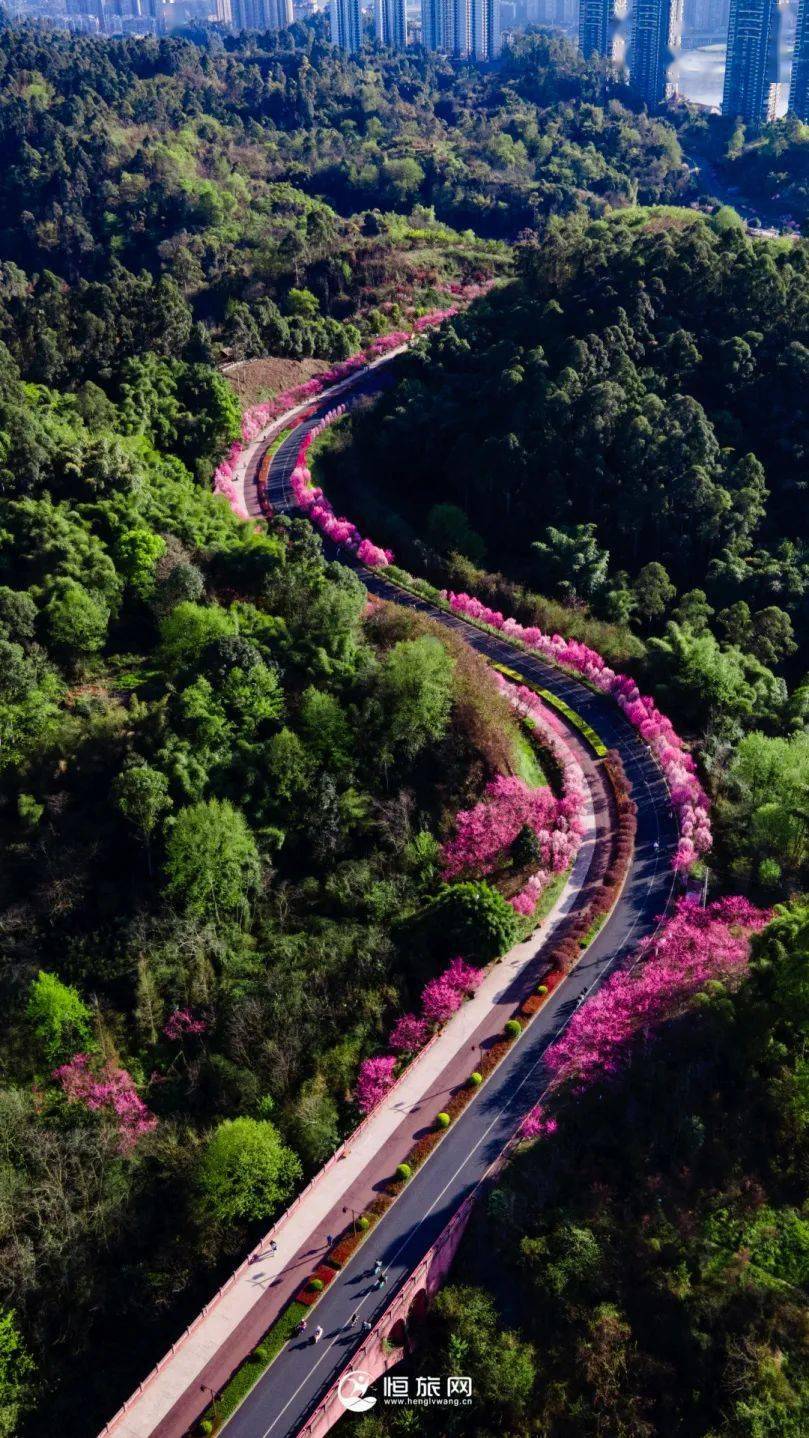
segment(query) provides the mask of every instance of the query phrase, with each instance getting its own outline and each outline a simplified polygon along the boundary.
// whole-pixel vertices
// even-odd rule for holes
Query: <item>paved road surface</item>
[[[317,1347],[296,1339],[280,1355],[224,1428],[229,1438],[292,1438],[300,1429],[362,1340],[358,1323],[351,1331],[345,1326],[356,1309],[373,1324],[463,1201],[495,1162],[527,1110],[537,1102],[545,1087],[542,1053],[591,990],[642,937],[652,932],[672,893],[671,859],[677,843],[676,823],[662,777],[650,753],[614,703],[548,665],[414,598],[411,605],[460,630],[476,649],[507,664],[569,701],[621,755],[638,805],[638,824],[635,854],[625,889],[612,915],[577,968],[550,999],[383,1219],[368,1241],[323,1295],[309,1325],[322,1324],[325,1335]],[[320,410],[281,445],[270,470],[270,500],[276,512],[289,508],[288,480],[302,434],[319,418]],[[368,589],[399,602],[412,602],[380,575],[362,571]],[[388,1283],[383,1291],[374,1290],[370,1271],[377,1256],[382,1259]]]

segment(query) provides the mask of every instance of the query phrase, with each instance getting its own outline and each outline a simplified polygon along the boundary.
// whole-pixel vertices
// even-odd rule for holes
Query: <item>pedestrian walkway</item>
[[[256,1344],[327,1251],[326,1234],[337,1234],[378,1194],[417,1139],[425,1133],[450,1094],[480,1063],[481,1046],[501,1035],[505,1019],[538,982],[545,942],[580,904],[598,846],[609,833],[609,814],[601,776],[583,745],[571,735],[571,745],[585,773],[589,791],[581,846],[569,877],[539,929],[490,968],[480,986],[405,1070],[398,1082],[305,1189],[177,1343],[102,1432],[113,1438],[181,1438],[201,1411],[200,1391],[219,1390],[241,1360]]]

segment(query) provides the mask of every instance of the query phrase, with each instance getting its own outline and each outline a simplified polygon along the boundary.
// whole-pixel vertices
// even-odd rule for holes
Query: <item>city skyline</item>
[[[790,6],[779,0],[634,0],[516,0],[420,0],[419,5],[402,0],[374,0],[373,7],[358,0],[330,0],[331,35],[336,46],[355,54],[369,35],[395,50],[420,42],[426,49],[485,62],[500,54],[502,35],[537,23],[559,28],[578,42],[583,55],[603,55],[628,72],[632,85],[651,107],[676,94],[711,107],[754,128],[782,114],[786,105],[801,120],[809,119],[809,0],[797,0],[797,24],[792,16],[781,45],[782,18]],[[316,0],[189,0],[16,0],[11,9],[19,18],[26,12],[81,33],[137,35],[164,34],[187,25],[212,22],[232,31],[274,32],[314,13]],[[694,49],[704,50],[703,68],[674,63]],[[713,93],[699,94],[700,75],[716,76],[703,86]],[[789,49],[794,53],[790,80]]]

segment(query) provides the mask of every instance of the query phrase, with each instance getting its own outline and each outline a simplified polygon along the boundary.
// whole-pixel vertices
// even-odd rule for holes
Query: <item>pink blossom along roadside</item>
[[[554,713],[545,706],[537,695],[525,686],[512,684],[497,671],[493,671],[499,686],[514,707],[530,724],[546,749],[550,752],[561,774],[563,797],[570,807],[568,812],[571,840],[568,864],[572,864],[579,849],[584,829],[583,820],[589,797],[583,770],[570,749],[563,724]],[[528,918],[534,913],[547,881],[539,872],[531,877],[522,891],[509,901],[518,913]]]
[[[674,861],[676,870],[687,869],[711,847],[712,837],[709,814],[709,800],[697,777],[695,762],[667,717],[659,711],[652,697],[643,695],[632,677],[612,671],[602,656],[585,644],[556,634],[549,636],[536,626],[525,626],[467,594],[443,591],[441,596],[453,611],[485,624],[523,643],[554,663],[579,674],[601,692],[611,696],[655,754],[663,770],[678,818],[680,838]],[[362,537],[353,522],[337,515],[321,489],[311,486],[311,474],[305,462],[310,445],[329,423],[340,417],[345,410],[339,405],[305,436],[298,451],[297,462],[291,478],[297,503],[323,535],[354,553],[360,561],[372,568],[381,567],[393,562],[393,553]],[[422,317],[425,328],[449,318],[454,311],[449,310]],[[400,333],[383,337],[390,349],[404,342]],[[528,913],[532,895],[525,889],[519,912]],[[269,420],[262,415],[268,406],[259,406],[263,421],[255,420],[257,434]],[[533,906],[540,895],[533,884]]]
[[[321,489],[313,486],[311,472],[306,464],[308,450],[323,431],[345,413],[345,406],[341,405],[330,411],[303,437],[297,452],[296,463],[290,478],[296,503],[319,532],[339,546],[351,552],[364,564],[372,568],[384,567],[393,561],[393,552],[378,547],[370,540],[363,537],[351,521],[337,515]]]
[[[484,977],[484,971],[468,964],[459,956],[453,960],[443,974],[427,983],[422,994],[422,1017],[408,1013],[398,1019],[389,1037],[389,1045],[396,1050],[396,1054],[367,1058],[360,1064],[355,1092],[358,1107],[363,1114],[369,1113],[381,1100],[395,1081],[395,1070],[402,1054],[413,1055],[424,1046],[433,1028],[442,1025],[460,1007],[465,997],[474,992]]]
[[[688,897],[679,899],[673,914],[656,937],[645,940],[636,951],[643,961],[638,967],[616,973],[573,1017],[563,1035],[546,1051],[545,1064],[551,1076],[551,1094],[562,1085],[572,1084],[576,1089],[585,1088],[603,1076],[617,1072],[628,1061],[635,1040],[685,1012],[696,994],[712,979],[732,984],[741,977],[748,963],[751,937],[769,922],[771,914],[736,896],[717,900],[703,909]],[[546,1104],[537,1106],[524,1122],[522,1132],[525,1137],[539,1137],[553,1132],[557,1125]]]
[[[227,499],[232,510],[240,519],[250,519],[235,480],[239,462],[245,450],[272,422],[309,399],[314,399],[325,390],[347,379],[375,360],[408,343],[413,337],[453,316],[457,311],[457,307],[432,311],[416,320],[411,330],[393,331],[377,338],[365,350],[351,356],[315,377],[245,411],[241,421],[242,436],[240,441],[235,441],[213,475],[213,490]],[[460,288],[458,297],[469,300],[465,290]]]
[[[521,778],[500,776],[486,785],[483,799],[472,808],[458,813],[455,822],[456,835],[445,844],[443,852],[443,872],[445,879],[452,880],[465,873],[483,876],[490,874],[505,861],[509,849],[523,829],[531,829],[538,843],[537,871],[534,876],[537,898],[551,875],[560,873],[569,867],[578,848],[583,829],[580,808],[574,797],[557,799],[549,788],[530,789]],[[515,904],[519,912],[533,912],[535,899],[528,908]]]
[[[652,698],[641,694],[634,680],[611,669],[601,655],[581,642],[557,635],[549,636],[535,626],[527,627],[467,594],[442,591],[442,597],[454,612],[483,623],[524,644],[555,664],[579,674],[601,692],[614,698],[625,715],[652,750],[661,765],[678,818],[680,839],[674,861],[675,869],[686,869],[711,846],[712,839],[709,815],[709,800],[698,779],[694,761],[667,717],[658,710]]]

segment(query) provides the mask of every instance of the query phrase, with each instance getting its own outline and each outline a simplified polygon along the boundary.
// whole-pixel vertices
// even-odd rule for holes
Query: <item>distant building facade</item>
[[[264,31],[281,29],[293,23],[292,0],[230,0],[231,20],[233,29],[237,31],[248,30]]]
[[[395,49],[404,49],[407,44],[407,25],[405,0],[375,0],[374,7],[375,33],[379,42]]]
[[[659,105],[671,91],[668,76],[674,54],[682,42],[683,0],[634,0],[632,12],[632,26],[628,57],[631,84],[641,95],[649,106]]]
[[[780,13],[776,0],[731,0],[722,108],[723,115],[740,118],[748,125],[757,126],[775,117],[779,90],[779,66],[778,45],[780,29]]]
[[[346,52],[357,53],[362,47],[362,18],[360,0],[331,0],[331,37],[334,44]]]
[[[789,99],[789,109],[803,121],[809,120],[809,0],[799,0]]]
[[[461,56],[471,56],[482,61],[494,59],[500,52],[501,40],[500,0],[422,0],[422,44],[429,50]]]
[[[501,27],[500,0],[471,0],[470,31],[470,54],[479,60],[492,60],[500,53],[501,43]]]
[[[579,46],[583,55],[587,59],[594,55],[605,57],[611,55],[611,35],[613,11],[613,0],[580,0],[579,13]]]

